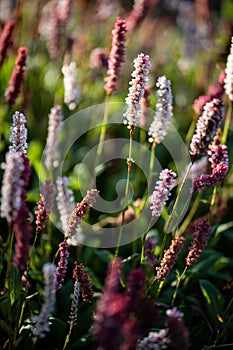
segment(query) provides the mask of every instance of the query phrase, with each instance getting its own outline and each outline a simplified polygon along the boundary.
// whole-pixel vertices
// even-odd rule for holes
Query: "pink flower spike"
[[[152,217],[159,217],[162,211],[162,210],[166,203],[171,193],[172,185],[174,184],[176,175],[175,173],[168,169],[165,169],[160,172],[159,179],[156,183],[155,190],[153,193],[152,198],[152,204],[150,208],[152,211]]]
[[[116,90],[119,77],[122,70],[123,65],[125,61],[125,50],[126,32],[127,32],[125,20],[123,20],[119,17],[118,17],[114,28],[112,32],[112,47],[109,56],[108,60],[108,64],[107,77],[105,78],[105,82],[104,88],[109,96],[111,94]]]
[[[140,125],[142,116],[142,111],[141,100],[144,94],[144,91],[148,77],[149,70],[151,67],[149,56],[142,53],[134,60],[134,65],[135,69],[132,74],[132,79],[129,84],[130,86],[128,95],[126,99],[126,103],[128,106],[126,113],[124,113],[125,121],[124,119],[124,124],[128,124],[128,128],[130,129]]]

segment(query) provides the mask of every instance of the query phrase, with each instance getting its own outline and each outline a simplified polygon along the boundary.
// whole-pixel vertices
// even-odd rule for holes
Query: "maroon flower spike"
[[[44,230],[46,222],[47,222],[49,215],[51,212],[53,207],[55,191],[51,180],[47,178],[45,185],[42,186],[40,191],[40,195],[41,199],[37,202],[37,207],[39,208],[35,211],[36,219],[36,224],[37,226],[36,231],[37,235],[39,230],[40,231]]]
[[[209,160],[211,164],[211,168],[213,169],[211,174],[203,174],[199,177],[197,177],[193,180],[192,185],[191,191],[192,193],[196,191],[200,192],[208,188],[211,188],[221,183],[223,180],[228,171],[228,149],[226,145],[213,145],[208,152],[210,156]]]
[[[12,36],[15,25],[15,22],[11,20],[7,22],[4,27],[0,37],[0,67],[1,67],[5,59],[7,51],[11,46],[12,44]]]
[[[223,104],[221,100],[215,97],[212,101],[206,103],[204,107],[203,106],[203,111],[202,115],[198,118],[196,129],[191,141],[190,148],[190,154],[195,156],[198,155],[204,155],[207,153],[209,145],[211,144],[217,131],[220,126],[223,116]]]
[[[59,244],[59,249],[60,257],[57,268],[56,269],[55,276],[57,283],[57,289],[60,289],[62,286],[65,279],[65,276],[67,271],[69,252],[69,246],[67,242],[65,241],[64,241]]]
[[[144,253],[146,261],[147,264],[151,264],[153,265],[157,263],[158,261],[158,259],[154,254],[155,249],[158,243],[157,239],[153,237],[149,237],[144,243]]]
[[[141,269],[135,269],[137,270],[132,270],[129,276],[128,281],[128,288],[127,295],[129,299],[128,304],[128,310],[131,311],[135,311],[135,308],[140,300],[140,299],[142,296],[144,287],[145,279],[144,275]]]
[[[108,61],[108,65],[107,76],[105,79],[106,85],[105,83],[104,88],[108,94],[109,95],[116,90],[117,84],[122,68],[123,64],[125,61],[125,49],[126,33],[127,31],[126,26],[126,22],[119,17],[118,17],[113,31],[112,32],[112,46]]]
[[[6,91],[5,94],[6,101],[11,109],[14,105],[16,100],[17,99],[21,89],[21,87],[24,81],[26,69],[27,49],[28,48],[22,47],[18,49],[18,58],[17,56],[16,62],[12,75],[10,79],[9,86]]]
[[[83,301],[86,301],[90,303],[92,302],[92,300],[94,292],[92,288],[92,281],[90,277],[84,270],[84,266],[82,263],[78,264],[78,262],[75,262],[75,267],[73,271],[73,276],[74,280],[80,284],[80,290],[82,295]]]
[[[207,243],[207,239],[210,235],[210,226],[208,222],[206,221],[200,221],[195,227],[195,231],[192,236],[193,240],[189,249],[189,252],[186,258],[186,264],[187,266],[191,266],[196,262],[197,262],[201,254]]]
[[[94,322],[93,333],[99,345],[102,350],[119,350],[124,331],[122,326],[127,316],[126,308],[128,300],[125,295],[121,294],[118,292],[120,285],[120,279],[119,270],[121,261],[118,257],[117,259],[113,260],[109,267],[105,283],[104,291],[98,302],[96,312],[96,316]]]
[[[167,334],[171,341],[172,346],[171,348],[175,350],[188,350],[190,346],[189,333],[188,328],[184,326],[183,319],[183,313],[180,312],[177,308],[173,308],[166,311],[166,318],[165,323],[168,329],[168,333]]]
[[[181,236],[182,237],[177,237],[173,240],[172,241],[170,246],[168,250],[165,250],[164,255],[161,261],[160,266],[156,268],[157,273],[155,278],[154,281],[161,281],[165,279],[169,274],[175,264],[177,258],[184,244],[185,240],[185,238]]]
[[[127,19],[127,29],[129,30],[133,30],[139,26],[146,16],[148,12],[149,8],[149,0],[135,0],[133,8],[129,15]]]
[[[37,208],[38,208],[35,212],[36,217],[36,221],[35,222],[37,226],[36,229],[36,233],[37,235],[39,231],[43,231],[45,227],[45,225],[47,221],[49,216],[44,206],[44,204],[42,200],[39,200],[37,203]]]
[[[25,270],[26,270],[29,259],[29,245],[31,237],[32,227],[29,221],[30,214],[28,209],[24,202],[23,202],[19,211],[13,227],[13,228],[15,235],[16,241],[14,258],[13,259],[13,265],[17,268],[21,275]]]

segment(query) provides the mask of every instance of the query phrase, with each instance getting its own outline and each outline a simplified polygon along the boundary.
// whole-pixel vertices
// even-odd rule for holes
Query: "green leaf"
[[[222,313],[223,310],[224,300],[222,295],[216,287],[210,282],[208,280],[200,279],[199,281],[200,287],[201,289],[206,302],[206,306],[210,316],[213,321],[217,324],[218,324],[218,317],[217,315]]]
[[[16,300],[18,300],[19,301],[21,293],[21,281],[19,277],[19,275],[17,269],[14,268],[14,266],[11,266],[10,281],[10,302],[11,306],[13,305]]]

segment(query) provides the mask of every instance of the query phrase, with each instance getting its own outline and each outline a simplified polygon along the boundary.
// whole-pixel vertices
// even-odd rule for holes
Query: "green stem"
[[[107,94],[106,96],[105,103],[105,107],[103,120],[100,133],[98,146],[97,151],[97,155],[96,159],[95,166],[99,164],[98,163],[103,151],[103,143],[105,139],[106,133],[107,125],[109,114],[108,104],[110,96],[110,94]]]
[[[69,331],[69,332],[66,336],[65,342],[63,348],[63,350],[65,350],[66,349],[70,339],[70,336],[73,328],[70,324]]]
[[[160,293],[164,284],[164,280],[160,281],[156,294],[155,299],[157,302]]]
[[[225,121],[223,133],[222,138],[222,144],[225,144],[226,142],[229,129],[231,119],[232,109],[232,103],[233,102],[229,101],[229,105]]]
[[[183,222],[180,228],[177,232],[176,234],[177,236],[181,236],[185,231],[189,224],[196,212],[202,196],[202,193],[198,193],[198,195],[197,195],[190,211],[186,218]]]
[[[127,177],[125,191],[125,196],[124,194],[125,199],[124,208],[122,212],[122,221],[118,238],[117,245],[115,252],[115,257],[117,257],[119,253],[119,249],[123,231],[123,227],[125,215],[125,211],[127,210],[127,202],[129,186],[130,181],[130,177],[132,165],[132,144],[134,129],[134,127],[131,127],[130,130],[130,134],[129,153],[127,163],[128,164]]]
[[[213,190],[212,196],[211,199],[210,207],[209,212],[209,221],[211,221],[211,217],[213,212],[213,208],[215,201],[217,190],[217,186],[215,186]]]
[[[176,287],[174,292],[171,304],[172,308],[173,307],[178,291],[180,283],[182,280],[187,270],[187,265],[184,270],[180,276],[179,277],[177,281]]]

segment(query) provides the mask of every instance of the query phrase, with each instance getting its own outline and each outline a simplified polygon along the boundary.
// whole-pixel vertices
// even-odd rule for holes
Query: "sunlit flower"
[[[154,142],[159,143],[163,141],[168,132],[168,129],[170,125],[171,119],[173,115],[172,99],[171,82],[165,76],[161,76],[158,80],[156,85],[158,88],[157,94],[158,100],[156,104],[156,110],[155,114],[154,119],[149,129],[148,135],[150,135],[149,142]]]
[[[134,60],[134,65],[135,69],[132,74],[132,79],[129,84],[131,85],[129,89],[128,95],[126,99],[126,103],[128,106],[126,113],[123,115],[127,118],[124,120],[124,124],[128,124],[128,128],[133,128],[140,125],[141,120],[142,116],[142,111],[141,100],[143,96],[146,83],[148,79],[148,74],[151,67],[149,56],[142,53]]]

